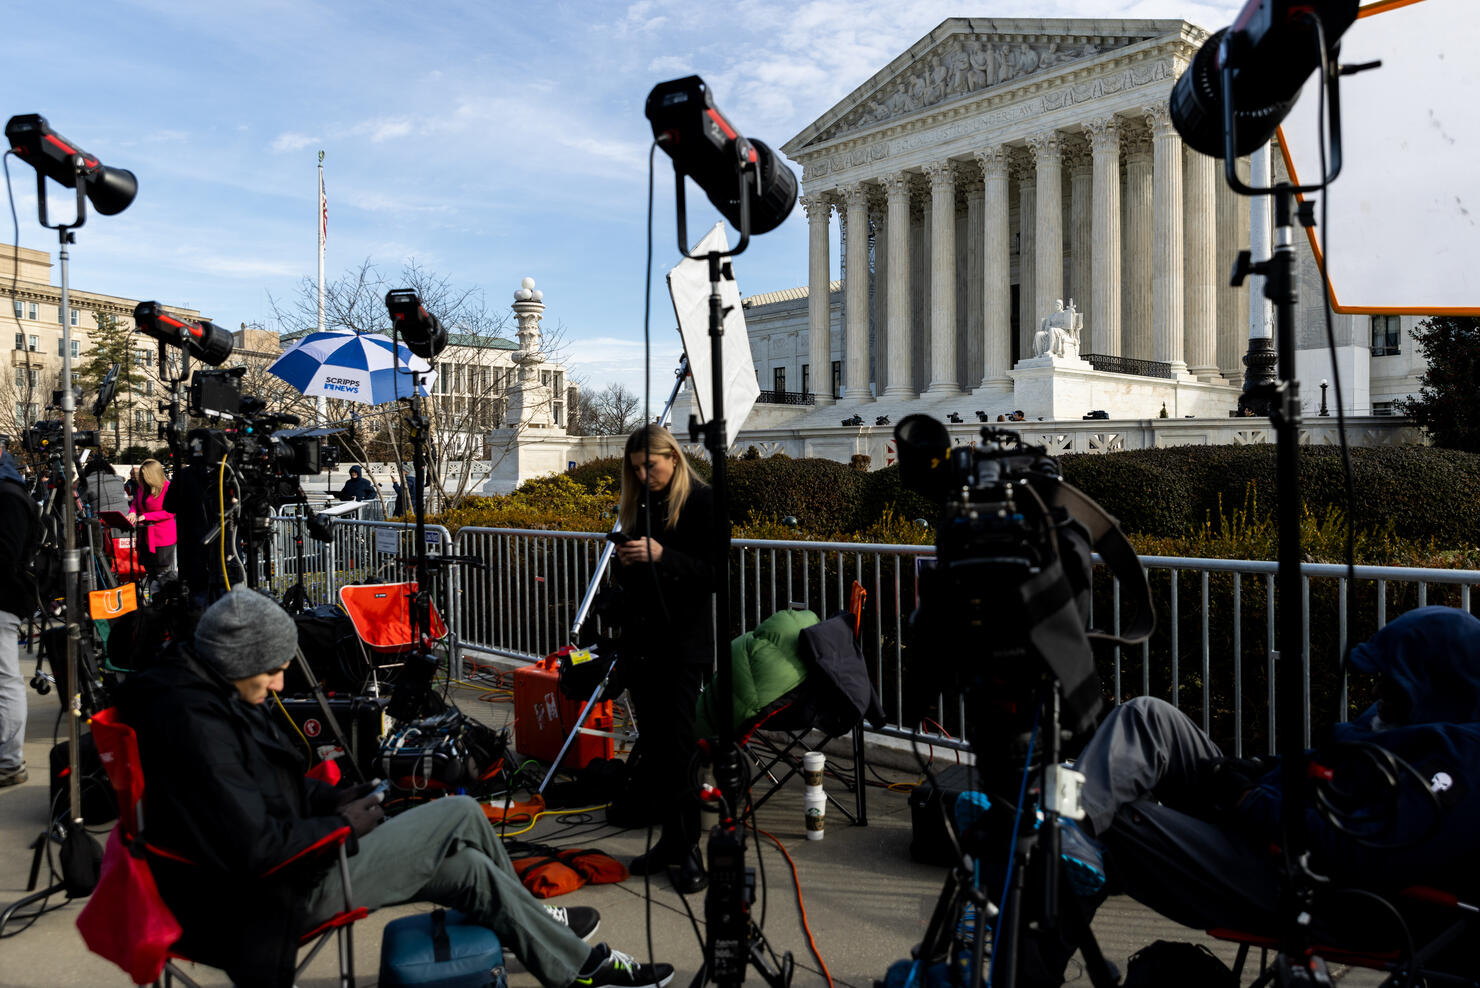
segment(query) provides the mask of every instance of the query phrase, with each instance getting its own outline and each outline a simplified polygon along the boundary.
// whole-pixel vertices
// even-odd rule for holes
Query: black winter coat
[[[37,591],[29,567],[36,552],[40,533],[40,519],[38,507],[18,478],[11,479],[8,475],[0,478],[0,609],[26,619],[32,615],[37,605]]]
[[[714,644],[712,604],[715,580],[715,556],[713,532],[714,505],[712,487],[695,482],[673,529],[667,528],[668,504],[667,491],[647,495],[639,503],[638,518],[628,533],[635,537],[649,536],[663,547],[661,559],[655,564],[642,563],[619,567],[619,578],[623,591],[622,637],[645,661],[682,661],[709,667],[713,660]]]
[[[273,725],[265,706],[243,703],[232,684],[186,654],[126,680],[116,702],[122,719],[136,731],[145,779],[145,840],[197,862],[192,866],[157,858],[149,860],[162,896],[184,928],[180,952],[210,966],[226,969],[238,985],[290,984],[299,925],[296,907],[301,892],[319,882],[332,856],[315,865],[298,864],[265,881],[258,876],[342,826],[335,788],[305,777],[306,759]]]

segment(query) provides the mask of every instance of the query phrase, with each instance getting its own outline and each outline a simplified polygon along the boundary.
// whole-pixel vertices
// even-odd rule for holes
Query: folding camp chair
[[[812,659],[806,680],[788,696],[785,704],[775,705],[757,721],[742,731],[741,743],[758,768],[757,775],[768,778],[772,785],[752,803],[750,812],[754,812],[801,769],[803,756],[810,751],[817,751],[835,739],[851,734],[853,765],[852,773],[841,772],[829,761],[827,774],[855,796],[852,811],[827,790],[827,799],[854,824],[867,826],[865,770],[866,764],[861,711],[840,688],[838,683]],[[828,620],[847,623],[852,633],[851,640],[861,675],[867,680],[858,640],[867,593],[860,583],[853,581],[848,611]],[[837,656],[834,661],[848,661]]]
[[[162,974],[166,987],[176,978],[191,988],[199,988],[173,961],[192,959],[174,949],[184,929],[162,900],[149,870],[149,861],[163,859],[192,864],[187,857],[148,842],[146,837],[145,782],[134,731],[110,707],[92,716],[90,728],[119,805],[119,824],[111,838],[98,888],[76,921],[88,948],[122,967],[138,985],[158,982]],[[297,979],[333,935],[337,938],[341,988],[354,988],[352,924],[370,913],[366,907],[353,907],[345,844],[352,830],[345,825],[267,871],[260,878],[268,881],[297,865],[336,848],[344,895],[344,908],[320,926],[298,938],[299,947],[313,945],[294,971]],[[187,917],[192,922],[206,921],[206,917]]]
[[[410,604],[419,590],[416,581],[390,584],[350,585],[341,587],[339,592],[341,605],[352,621],[373,677],[376,670],[398,667],[400,663],[383,661],[386,656],[400,656],[422,644],[413,637],[410,622]],[[434,603],[430,609],[430,626],[425,635],[436,642],[448,638],[448,630]]]

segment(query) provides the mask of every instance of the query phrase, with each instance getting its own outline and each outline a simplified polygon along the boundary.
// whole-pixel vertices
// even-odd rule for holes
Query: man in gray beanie
[[[504,944],[544,986],[661,986],[673,978],[671,965],[644,965],[602,943],[593,948],[584,942],[599,926],[597,910],[578,907],[555,909],[541,905],[522,885],[495,831],[477,803],[464,795],[434,800],[387,820],[371,783],[340,790],[306,777],[301,749],[278,731],[267,710],[268,692],[278,690],[297,647],[295,622],[279,605],[257,592],[239,586],[210,607],[197,625],[193,648],[123,683],[116,702],[123,720],[135,729],[149,793],[147,828],[150,844],[177,852],[194,865],[152,856],[150,863],[162,896],[186,930],[178,951],[200,962],[225,969],[236,985],[291,985],[297,936],[330,918],[344,903],[340,871],[323,866],[265,881],[261,875],[347,824],[351,827],[349,868],[354,904],[372,909],[410,901],[428,901],[461,910],[497,933]],[[190,917],[210,918],[192,926]]]

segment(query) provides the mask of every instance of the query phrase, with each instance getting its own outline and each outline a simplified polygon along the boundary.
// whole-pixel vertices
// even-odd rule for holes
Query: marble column
[[[890,366],[890,356],[888,346],[888,301],[887,297],[888,267],[886,203],[882,187],[875,183],[871,188],[869,207],[870,224],[873,231],[872,250],[874,275],[871,305],[871,331],[872,371],[875,393],[880,395],[887,389]]]
[[[1217,310],[1216,301],[1216,219],[1215,180],[1217,160],[1188,148],[1184,154],[1184,318],[1185,352],[1189,373],[1204,381],[1221,383],[1216,350]]]
[[[956,376],[956,224],[954,167],[949,160],[928,163],[924,169],[930,180],[931,211],[930,238],[931,292],[930,317],[930,378],[926,392],[932,394],[954,394],[960,391]]]
[[[887,321],[887,349],[890,365],[886,373],[886,384],[883,394],[889,397],[911,397],[915,394],[912,382],[911,355],[911,311],[910,204],[912,179],[907,173],[899,172],[882,177],[881,181],[887,196]]]
[[[1173,377],[1185,376],[1187,369],[1184,352],[1183,181],[1183,143],[1172,123],[1168,106],[1163,103],[1145,107],[1143,111],[1153,139],[1153,250],[1152,311],[1154,360],[1170,364]]]
[[[1031,357],[1033,339],[1037,326],[1035,283],[1037,190],[1031,155],[1023,155],[1014,157],[1014,172],[1018,182],[1019,196],[1019,353],[1021,358]]]
[[[1037,321],[1055,310],[1056,304],[1064,302],[1062,206],[1062,173],[1061,140],[1055,132],[1049,131],[1033,135],[1027,141],[1033,157],[1036,176],[1035,309],[1033,324],[1036,330]]]
[[[1119,126],[1114,115],[1085,121],[1084,127],[1090,141],[1092,160],[1092,293],[1088,302],[1083,351],[1117,356],[1123,352],[1121,336],[1122,317]]]
[[[808,334],[809,385],[816,397],[817,405],[833,404],[834,397],[829,387],[831,361],[829,229],[832,200],[826,192],[802,196],[801,202],[808,218],[809,237]]]
[[[1090,155],[1087,145],[1077,141],[1066,156],[1070,172],[1070,269],[1065,290],[1075,303],[1076,310],[1083,315],[1090,308],[1092,297],[1092,168]],[[1081,339],[1081,353],[1096,352],[1090,346],[1093,336],[1088,335]]]
[[[848,235],[847,239],[845,295],[844,400],[870,400],[868,342],[869,329],[868,212],[868,188],[861,182],[843,187]]]
[[[1248,329],[1248,296],[1245,289],[1236,289],[1228,283],[1238,252],[1249,245],[1249,217],[1245,199],[1232,191],[1224,178],[1222,161],[1215,165],[1217,229],[1217,258],[1215,263],[1217,320],[1217,363],[1222,376],[1229,381],[1240,381],[1243,374],[1242,358],[1247,345]],[[1237,173],[1247,184],[1248,174],[1248,157],[1237,160]]]
[[[1008,155],[1005,146],[996,146],[974,153],[982,170],[984,187],[983,218],[983,313],[984,361],[982,387],[996,391],[1011,391],[1012,381],[1008,374],[1011,361],[1011,318]]]
[[[963,252],[964,262],[966,316],[966,356],[962,365],[965,369],[965,386],[969,389],[976,389],[982,383],[978,373],[984,365],[984,290],[982,253],[984,248],[983,219],[985,200],[984,182],[981,178],[973,177],[965,183],[966,201],[966,248]]]
[[[1149,134],[1142,130],[1122,132],[1122,143],[1126,152],[1126,185],[1123,203],[1123,303],[1122,338],[1124,357],[1145,360],[1154,359],[1152,336],[1152,160]]]

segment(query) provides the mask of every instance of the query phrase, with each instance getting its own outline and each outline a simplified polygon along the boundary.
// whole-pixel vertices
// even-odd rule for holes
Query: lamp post
[[[1328,416],[1327,395],[1328,382],[1325,378],[1320,381],[1321,397],[1321,402],[1318,414],[1320,416]]]

